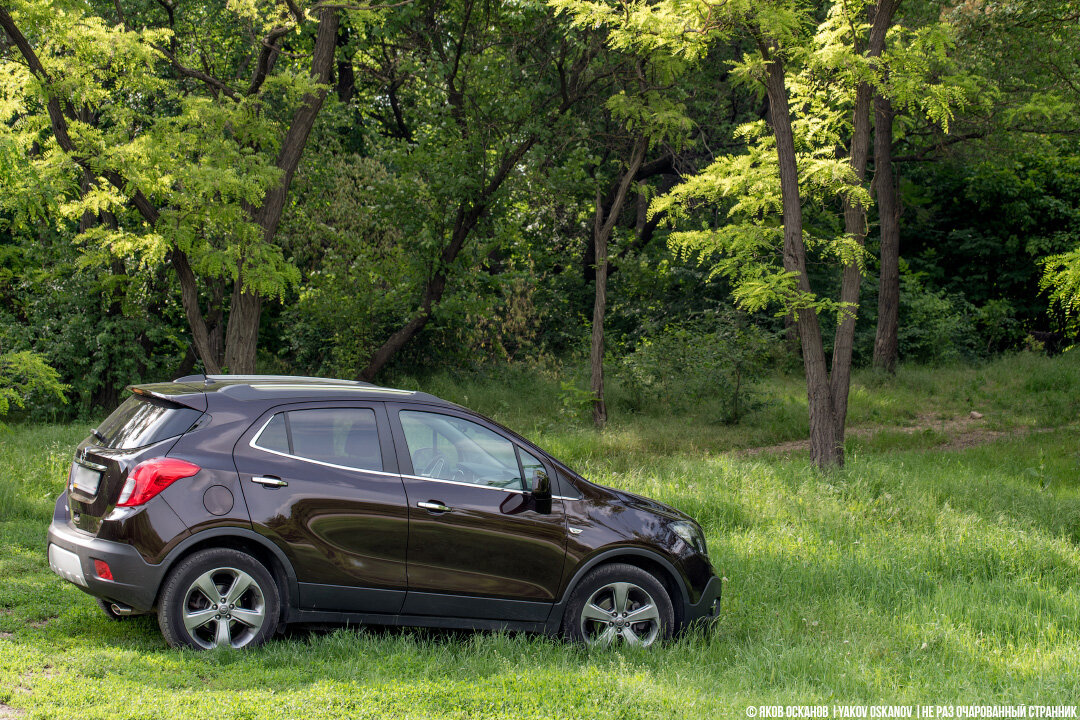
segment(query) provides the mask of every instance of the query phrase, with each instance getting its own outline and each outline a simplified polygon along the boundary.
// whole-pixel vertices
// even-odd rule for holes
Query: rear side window
[[[260,448],[311,460],[363,470],[382,471],[383,465],[375,413],[370,408],[327,408],[288,411],[274,415],[257,437],[254,444]]]
[[[146,446],[163,440],[181,435],[190,429],[203,414],[201,411],[154,398],[132,395],[97,428],[95,436],[98,445],[108,448],[127,450]]]

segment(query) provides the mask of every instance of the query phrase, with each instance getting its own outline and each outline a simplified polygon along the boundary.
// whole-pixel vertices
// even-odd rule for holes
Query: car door
[[[405,598],[408,525],[407,498],[397,467],[387,415],[381,403],[338,402],[279,406],[264,414],[235,445],[234,457],[254,529],[276,543],[291,561],[299,584],[299,606],[304,609],[397,614]]]
[[[543,468],[544,464],[517,442],[475,416],[430,406],[387,405],[408,502],[410,525],[408,548],[408,594],[403,612],[411,614],[534,621],[545,620],[560,587],[567,535],[561,499],[538,503],[526,489],[522,467]]]

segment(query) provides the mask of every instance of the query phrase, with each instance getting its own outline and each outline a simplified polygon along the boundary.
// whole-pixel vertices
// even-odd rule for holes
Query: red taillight
[[[113,581],[114,579],[109,566],[106,562],[98,559],[94,559],[95,572],[98,577],[105,580]]]
[[[137,506],[150,500],[165,489],[176,480],[192,476],[201,470],[200,466],[175,458],[157,458],[141,462],[129,473],[117,503],[118,507]]]

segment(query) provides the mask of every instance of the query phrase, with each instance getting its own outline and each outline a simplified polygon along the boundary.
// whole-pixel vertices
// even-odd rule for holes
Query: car
[[[524,438],[475,412],[428,394],[353,381],[287,376],[194,375],[163,383],[131,386],[131,395],[76,448],[65,491],[58,497],[48,535],[47,557],[54,572],[96,598],[112,619],[154,612],[168,645],[198,649],[257,646],[291,623],[331,623],[512,630],[545,633],[592,646],[652,645],[717,614],[721,592],[701,527],[686,514],[655,501],[590,482]]]

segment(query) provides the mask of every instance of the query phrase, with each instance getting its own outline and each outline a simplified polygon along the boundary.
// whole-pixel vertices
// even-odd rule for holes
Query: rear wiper
[[[107,442],[106,437],[96,428],[92,428],[90,432],[96,438],[103,442]]]

